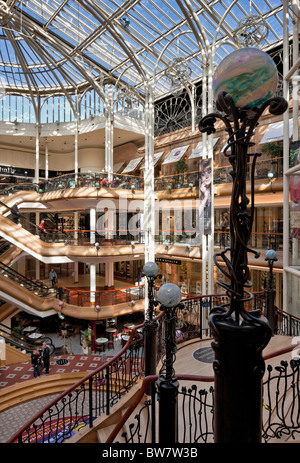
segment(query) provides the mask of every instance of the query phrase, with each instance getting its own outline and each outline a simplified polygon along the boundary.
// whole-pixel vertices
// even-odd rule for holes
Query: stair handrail
[[[0,200],[0,204],[9,210],[10,210],[10,212],[15,214],[19,216],[19,218],[22,218],[34,228],[37,233],[36,234],[40,233],[38,232],[43,232],[43,229],[38,225],[37,225],[29,220],[29,219],[22,214],[23,213],[13,211],[12,207],[8,206],[7,204]],[[66,238],[67,240],[69,236],[67,232],[61,232]],[[47,232],[47,229],[46,230]]]
[[[73,385],[56,397],[46,405],[29,420],[11,437],[7,443],[13,443],[16,441],[22,444],[22,435],[25,430],[32,426],[34,422],[43,416],[48,410],[54,406],[61,400],[73,391],[75,390],[91,379],[96,375],[111,365],[117,360],[128,350],[136,335],[138,329],[144,328],[144,323],[135,326],[131,331],[129,339],[123,347],[113,358],[109,360],[99,367],[78,381]],[[155,320],[158,320],[163,317],[165,311],[163,311],[155,317]]]
[[[45,290],[49,291],[50,288],[44,283],[42,281],[38,280],[34,280],[27,277],[23,275],[17,271],[13,269],[9,266],[5,264],[0,261],[0,268],[2,268],[7,272],[18,278],[22,281],[26,281],[29,284],[33,286],[35,286],[39,289]]]

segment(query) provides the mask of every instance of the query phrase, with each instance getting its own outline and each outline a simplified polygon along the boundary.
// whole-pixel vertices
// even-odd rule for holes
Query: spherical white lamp
[[[272,260],[275,261],[277,260],[276,251],[274,250],[269,250],[266,252],[266,256],[265,260],[270,261]]]
[[[167,283],[163,285],[162,285],[158,292],[157,298],[162,305],[166,307],[173,307],[177,305],[181,300],[182,296],[180,288],[176,285],[172,283]]]
[[[143,271],[146,276],[148,277],[155,276],[158,272],[158,267],[156,263],[154,262],[147,262],[143,267]]]

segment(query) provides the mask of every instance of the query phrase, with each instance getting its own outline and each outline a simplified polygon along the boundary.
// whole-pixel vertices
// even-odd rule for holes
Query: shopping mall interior
[[[297,342],[300,338],[300,234],[299,47],[300,17],[299,0],[177,0],[171,4],[164,0],[90,1],[0,1],[0,396],[1,443],[141,443],[274,442],[297,441],[300,432]],[[50,349],[50,372],[43,361],[36,367],[33,356],[44,358],[44,342]],[[182,409],[188,401],[200,416],[199,421]],[[275,372],[280,364],[282,384]],[[230,388],[237,394],[232,406]],[[233,332],[229,341],[224,326]],[[243,332],[241,344],[234,337]],[[222,369],[225,356],[230,366]],[[273,410],[284,409],[283,416]]]

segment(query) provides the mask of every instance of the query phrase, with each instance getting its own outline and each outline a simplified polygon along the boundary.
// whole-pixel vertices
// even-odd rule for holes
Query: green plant
[[[16,336],[21,337],[23,334],[24,330],[23,326],[19,325],[15,327],[12,330]]]
[[[88,347],[91,346],[92,342],[92,330],[89,328],[87,329],[82,333],[83,337],[83,339]]]
[[[188,166],[184,160],[178,160],[176,163],[176,171],[179,173],[183,173],[187,171],[188,170]]]
[[[277,143],[270,142],[265,144],[264,144],[262,148],[262,152],[267,154],[273,157],[278,157],[282,155],[282,150],[283,152],[282,146],[275,144]]]

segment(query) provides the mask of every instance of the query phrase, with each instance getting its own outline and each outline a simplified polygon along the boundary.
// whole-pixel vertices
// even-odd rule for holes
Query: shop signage
[[[181,265],[181,261],[179,260],[164,258],[155,258],[155,260],[156,262],[167,263],[178,265]]]

